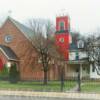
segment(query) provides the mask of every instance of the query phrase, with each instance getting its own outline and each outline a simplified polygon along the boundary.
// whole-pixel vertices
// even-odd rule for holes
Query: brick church
[[[37,50],[33,47],[30,41],[30,37],[34,36],[33,35],[33,31],[27,27],[10,17],[8,17],[2,25],[0,29],[0,70],[2,70],[3,66],[6,65],[9,67],[11,66],[11,63],[15,63],[17,66],[18,71],[19,69],[20,74],[20,78],[23,80],[39,80],[43,79],[43,72],[42,67],[40,63],[38,63],[38,54]],[[51,67],[53,68],[49,70],[48,79],[54,79],[58,77],[56,77],[58,73],[58,72],[55,71],[55,68]],[[31,55],[30,53],[31,51]]]

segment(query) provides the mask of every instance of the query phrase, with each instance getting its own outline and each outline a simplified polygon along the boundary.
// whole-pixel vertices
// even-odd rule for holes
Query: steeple
[[[70,29],[69,16],[58,16],[56,19],[56,34],[57,32],[60,33],[65,32],[69,32]]]
[[[68,55],[70,41],[69,39],[70,39],[69,29],[70,31],[69,27],[70,29],[69,16],[58,16],[56,19],[56,29],[55,38],[56,42],[55,40],[57,46],[59,47],[59,50],[62,54],[67,61],[68,59],[68,57],[69,53]]]

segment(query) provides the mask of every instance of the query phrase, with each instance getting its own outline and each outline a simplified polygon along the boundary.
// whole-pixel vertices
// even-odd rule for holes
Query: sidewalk
[[[58,92],[41,92],[27,91],[18,91],[4,90],[0,90],[0,96],[6,96],[4,95],[10,96],[8,95],[12,96],[10,95],[15,96],[32,96],[45,97],[56,97],[63,98],[67,98],[74,99],[72,98],[76,99],[80,99],[79,100],[81,99],[90,100],[100,100],[100,94],[94,94],[90,93],[92,94],[88,93],[82,93],[68,92],[64,93],[66,92],[62,93]]]

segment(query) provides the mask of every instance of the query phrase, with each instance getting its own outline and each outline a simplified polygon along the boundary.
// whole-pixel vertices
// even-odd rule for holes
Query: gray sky
[[[63,12],[67,14],[68,13],[70,17],[71,21],[71,28],[78,31],[88,33],[86,32],[91,32],[99,29],[100,27],[100,0],[0,0],[0,18],[6,16],[8,11],[11,10],[12,12],[11,16],[17,20],[22,22],[28,18],[48,18],[54,22],[55,24],[55,19],[57,14],[58,15],[62,13]]]

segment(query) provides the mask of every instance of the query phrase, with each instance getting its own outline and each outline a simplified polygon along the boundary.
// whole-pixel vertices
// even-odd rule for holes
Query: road
[[[75,98],[71,99],[64,98],[50,97],[43,97],[29,96],[30,97],[26,96],[0,96],[0,100],[87,100],[85,99],[73,99]],[[90,99],[86,99],[89,100],[90,100]],[[95,99],[93,99],[93,100],[94,100]],[[91,99],[91,100],[92,100],[92,99]]]
[[[63,92],[43,92],[29,91],[21,91],[15,90],[17,91],[9,90],[0,90],[0,100],[100,100],[100,94],[86,93],[78,93],[72,92],[74,93],[70,92],[65,92],[67,93]]]

